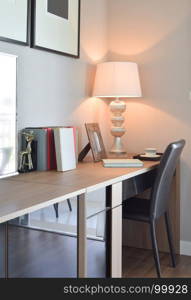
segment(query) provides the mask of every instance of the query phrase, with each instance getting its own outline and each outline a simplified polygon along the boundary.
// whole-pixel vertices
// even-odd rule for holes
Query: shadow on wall
[[[95,76],[96,69],[96,65],[100,62],[107,61],[107,57],[108,53],[107,51],[103,51],[103,45],[99,47],[95,47],[95,40],[94,42],[94,46],[90,43],[86,43],[84,44],[82,39],[81,44],[81,61],[85,60],[87,64],[86,73],[84,77],[84,94],[87,96],[84,98],[82,97],[80,104],[76,106],[72,113],[70,118],[71,122],[81,115],[81,119],[82,123],[79,128],[80,135],[79,136],[79,146],[81,150],[84,145],[88,142],[84,124],[87,123],[99,123],[99,124],[104,141],[106,149],[110,147],[110,140],[107,138],[110,133],[110,124],[108,124],[109,120],[108,114],[109,108],[108,106],[109,102],[98,98],[92,97],[92,94]]]
[[[145,147],[157,147],[158,150],[162,151],[166,144],[170,143],[172,140],[176,140],[180,138],[187,138],[190,134],[190,126],[176,119],[176,117],[166,112],[148,104],[143,103],[136,101],[130,100],[132,101],[127,101],[127,106],[125,127],[127,131],[125,138],[127,144],[131,144],[127,147],[132,151],[130,152],[143,151]],[[139,139],[138,137],[142,137]]]
[[[150,48],[146,49],[144,44],[144,51],[130,55],[128,51],[128,47],[124,38],[123,49],[120,53],[120,46],[118,52],[109,52],[109,60],[128,61],[134,61],[138,63],[140,68],[140,75],[143,94],[143,99],[131,99],[127,100],[126,124],[127,132],[124,141],[130,151],[134,152],[135,149],[130,145],[135,145],[137,151],[143,151],[144,147],[151,146],[153,140],[158,149],[162,149],[167,143],[179,138],[184,138],[188,141],[190,140],[190,134],[191,120],[190,116],[191,102],[189,99],[189,92],[191,89],[191,70],[190,66],[191,54],[187,46],[191,39],[187,34],[182,35],[182,31],[187,33],[190,20],[186,19],[166,35],[163,38]],[[135,139],[139,135],[144,137],[144,142]],[[186,147],[190,147],[189,142]],[[126,48],[126,55],[124,50]]]
[[[145,1],[139,6],[137,0],[132,4],[133,1],[126,0],[118,0],[127,9],[132,9],[130,14],[126,16],[126,20],[114,20],[113,23],[109,57],[109,61],[134,61],[138,63],[140,68],[140,75],[143,92],[143,99],[127,100],[126,124],[127,132],[123,140],[129,152],[142,152],[147,147],[155,147],[162,152],[169,142],[181,138],[185,138],[187,143],[182,155],[181,164],[181,240],[191,241],[190,224],[191,194],[191,145],[190,141],[191,137],[191,120],[190,116],[191,106],[191,102],[189,99],[189,93],[191,89],[191,17],[189,1],[183,1],[180,5],[180,1],[167,1],[164,7],[169,9],[162,14],[162,6],[157,13],[156,6],[162,5],[160,1]],[[173,13],[177,8],[177,20]],[[170,2],[176,6],[170,11],[171,6]],[[114,9],[118,7],[113,0]],[[165,28],[167,22],[170,26]],[[142,7],[143,11],[137,11]],[[115,34],[118,30],[119,34]]]
[[[157,40],[155,44],[150,48],[146,49],[146,45],[143,46],[144,51],[137,52],[134,48],[135,54],[129,54],[128,43],[124,38],[123,45],[116,40],[115,44],[121,45],[116,53],[111,51],[108,55],[110,61],[114,60],[123,61],[134,61],[138,63],[140,71],[140,75],[143,93],[143,99],[137,101],[158,108],[162,111],[170,113],[169,114],[185,123],[191,124],[190,112],[191,106],[191,102],[189,99],[189,93],[191,89],[191,68],[190,64],[191,58],[191,54],[190,50],[191,44],[191,29],[190,31],[190,36],[188,30],[190,22],[190,19],[186,19],[176,28],[163,37],[160,36],[161,40]],[[136,39],[140,39],[138,35]],[[124,49],[126,49],[126,53],[125,53]]]
[[[110,49],[115,53],[119,53],[122,55],[138,56],[142,53],[146,52],[154,47],[163,40],[167,40],[172,33],[178,31],[177,29],[183,27],[182,24],[184,24],[188,21],[186,30],[189,30],[191,13],[191,9],[190,0],[182,0],[181,2],[178,0],[156,1],[146,0],[117,0],[119,1],[110,0],[110,17],[111,15],[110,24]]]

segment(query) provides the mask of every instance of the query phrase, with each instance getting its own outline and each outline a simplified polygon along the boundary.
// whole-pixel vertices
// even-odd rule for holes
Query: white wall
[[[189,93],[191,89],[191,0],[109,0],[110,7],[109,24],[109,60],[125,60],[134,61],[138,63],[140,67],[140,73],[143,90],[143,98],[138,100],[131,100],[127,101],[126,125],[127,129],[127,136],[124,138],[127,148],[130,152],[143,151],[145,147],[157,147],[161,152],[169,142],[180,138],[184,138],[188,141],[182,157],[181,168],[181,239],[187,241],[191,241],[191,157],[191,102],[189,98]]]
[[[87,140],[84,128],[84,122],[99,121],[106,146],[111,144],[108,101],[90,98],[92,84],[96,63],[103,60],[127,60],[139,62],[144,97],[139,100],[129,100],[127,104],[126,122],[127,132],[124,141],[129,152],[141,151],[147,146],[156,146],[159,150],[163,150],[166,144],[173,140],[184,137],[188,142],[183,155],[181,174],[181,240],[191,241],[191,220],[190,216],[191,210],[191,145],[190,141],[191,123],[190,113],[191,109],[191,101],[189,101],[189,93],[191,86],[191,0],[82,0],[81,31],[81,58],[77,60],[70,58],[3,42],[0,42],[0,51],[11,53],[19,56],[18,69],[18,129],[28,126],[38,126],[74,124],[80,128],[80,144],[84,145]]]
[[[94,78],[96,63],[106,59],[108,48],[107,40],[108,36],[107,32],[108,10],[108,0],[81,0],[81,48],[80,59],[75,59],[60,55],[50,53],[8,43],[0,42],[0,51],[13,54],[18,56],[17,100],[18,104],[17,113],[18,111],[18,131],[29,126],[52,126],[73,125],[79,127],[79,151],[87,142],[87,136],[84,125],[87,122],[99,122],[102,117],[102,108],[105,104],[100,100],[91,98],[92,83]],[[104,197],[104,191],[100,190],[98,194],[92,193],[90,196],[90,200]],[[102,128],[106,135],[104,122]],[[90,152],[89,156],[92,157]]]
[[[67,125],[72,124],[78,126],[80,130],[80,145],[86,143],[87,139],[84,127],[84,122],[90,122],[97,121],[99,116],[98,111],[98,102],[94,99],[89,98],[91,94],[92,81],[94,74],[94,65],[105,58],[107,51],[107,0],[82,0],[81,9],[81,52],[80,59],[68,58],[68,57],[37,50],[28,47],[20,46],[3,42],[0,42],[0,51],[18,55],[18,130],[28,126]]]

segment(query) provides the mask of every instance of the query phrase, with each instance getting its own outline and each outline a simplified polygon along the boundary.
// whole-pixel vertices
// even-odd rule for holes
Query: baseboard
[[[191,242],[187,241],[180,241],[180,254],[183,255],[191,256]]]

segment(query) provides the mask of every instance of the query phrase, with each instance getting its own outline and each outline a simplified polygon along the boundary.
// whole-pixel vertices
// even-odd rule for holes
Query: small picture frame
[[[89,141],[91,149],[93,156],[94,161],[97,162],[98,162],[107,157],[105,148],[101,134],[101,132],[98,123],[86,123],[85,125]]]

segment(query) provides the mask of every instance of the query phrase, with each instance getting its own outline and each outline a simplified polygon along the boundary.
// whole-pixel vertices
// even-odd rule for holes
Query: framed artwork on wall
[[[0,0],[0,40],[7,42],[9,42],[24,45],[29,45],[29,40],[30,36],[29,32],[30,22],[30,0]]]
[[[34,0],[32,2],[32,17],[31,40],[31,47],[52,52],[59,54],[66,55],[77,58],[79,58],[80,31],[80,0],[42,0],[38,1]]]

